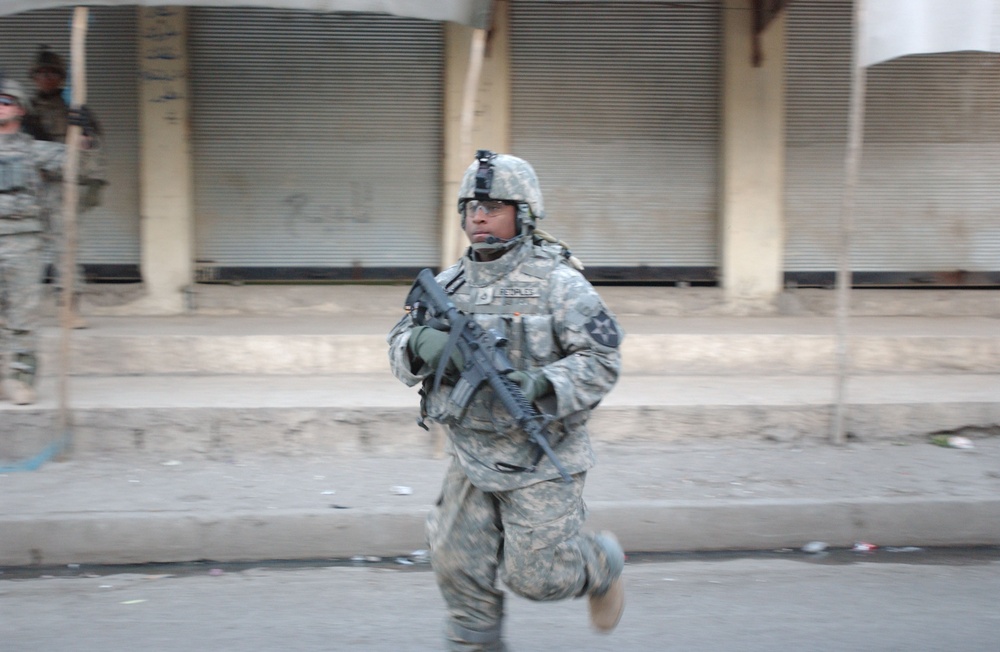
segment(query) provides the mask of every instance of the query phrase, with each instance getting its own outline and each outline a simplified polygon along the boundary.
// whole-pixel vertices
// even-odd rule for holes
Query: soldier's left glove
[[[516,383],[520,386],[521,391],[529,402],[533,402],[540,398],[545,396],[552,392],[554,388],[542,371],[515,371],[508,374],[507,378]]]

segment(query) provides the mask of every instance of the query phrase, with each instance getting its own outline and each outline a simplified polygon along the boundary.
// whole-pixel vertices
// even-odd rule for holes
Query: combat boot
[[[8,357],[6,376],[0,383],[4,395],[12,402],[18,405],[24,405],[33,404],[37,399],[37,395],[33,385],[36,377],[37,369],[37,360],[33,352],[17,352]]]
[[[606,531],[595,535],[596,542],[602,550],[604,554],[613,579],[606,590],[589,594],[589,609],[591,622],[597,631],[604,633],[610,632],[618,625],[624,610],[624,589],[622,576],[625,560],[624,552],[614,534]]]

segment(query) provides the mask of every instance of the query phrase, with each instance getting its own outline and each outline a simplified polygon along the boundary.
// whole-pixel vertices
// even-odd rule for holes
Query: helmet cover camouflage
[[[512,155],[496,154],[488,150],[479,150],[476,155],[476,159],[465,172],[460,186],[458,198],[458,212],[464,214],[465,202],[476,199],[483,200],[487,199],[513,201],[527,208],[527,221],[531,222],[544,217],[542,194],[536,173],[528,162]]]
[[[0,80],[0,95],[4,95],[12,97],[16,99],[22,108],[26,110],[30,109],[29,99],[20,83],[10,78],[2,77]]]

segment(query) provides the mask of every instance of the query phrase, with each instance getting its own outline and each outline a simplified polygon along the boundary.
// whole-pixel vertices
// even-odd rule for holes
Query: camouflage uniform
[[[504,595],[496,584],[498,575],[511,591],[535,601],[559,600],[604,591],[617,575],[594,535],[580,532],[587,513],[582,496],[586,472],[596,463],[586,426],[590,412],[616,383],[621,364],[619,347],[623,334],[615,318],[585,277],[569,265],[561,249],[527,236],[495,261],[474,261],[471,247],[462,260],[436,277],[459,309],[485,328],[494,328],[508,337],[511,362],[518,370],[542,370],[555,392],[537,403],[557,419],[549,428],[553,450],[575,481],[564,483],[548,457],[542,457],[534,471],[526,471],[535,461],[537,449],[519,428],[488,386],[482,387],[462,415],[446,415],[448,380],[434,393],[428,379],[434,372],[425,364],[416,365],[407,348],[413,324],[407,315],[388,334],[392,373],[409,386],[424,383],[426,414],[448,425],[452,461],[436,504],[428,518],[427,529],[432,564],[448,610],[446,638],[450,650],[504,650],[500,629]]]
[[[39,199],[42,183],[40,172],[60,174],[66,148],[61,144],[37,141],[25,133],[0,134],[0,311],[0,348],[5,364],[0,377],[21,378],[32,385],[36,366],[38,311],[40,292],[42,233]]]
[[[40,194],[41,217],[44,229],[44,266],[53,270],[53,281],[57,288],[62,288],[62,263],[66,247],[66,242],[63,221],[63,185],[60,177],[43,173],[43,183]],[[68,107],[60,92],[44,94],[38,93],[31,100],[32,109],[25,121],[25,130],[34,135],[36,139],[64,143],[68,126]],[[99,204],[99,189],[103,182],[93,179],[81,179],[78,209],[81,214]],[[102,166],[99,144],[95,142],[99,137],[98,132],[90,136],[95,148],[91,155],[90,169],[95,173]],[[78,263],[74,286],[74,294],[80,294],[85,288],[85,273],[82,265]]]

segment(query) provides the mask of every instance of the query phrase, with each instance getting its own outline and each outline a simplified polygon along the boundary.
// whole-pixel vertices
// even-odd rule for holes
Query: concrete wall
[[[137,314],[173,314],[185,311],[184,290],[193,282],[194,238],[193,168],[190,143],[187,38],[187,10],[180,7],[138,7],[140,90],[139,122],[140,126],[140,223],[141,268],[147,295],[132,306]]]
[[[758,45],[763,60],[754,66],[751,0],[727,0],[723,14],[722,95],[720,148],[720,273],[725,295],[732,302],[773,300],[782,289],[784,236],[783,211],[784,176],[784,108],[785,16],[781,13],[760,37]]]

